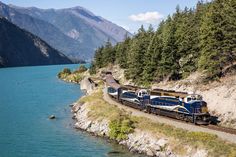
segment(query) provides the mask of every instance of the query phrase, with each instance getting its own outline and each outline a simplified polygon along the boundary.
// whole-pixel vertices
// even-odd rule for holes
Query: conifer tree
[[[122,68],[126,68],[128,67],[127,60],[127,56],[128,56],[127,54],[129,51],[131,41],[130,37],[127,37],[124,42],[120,43],[117,44],[116,51],[116,61],[120,66]]]
[[[145,84],[150,84],[155,78],[159,64],[160,60],[161,60],[162,46],[162,40],[161,36],[162,30],[164,24],[163,20],[159,25],[159,28],[153,36],[148,47],[147,51],[145,55],[144,64],[144,68],[142,74],[142,82]]]
[[[93,64],[95,67],[99,68],[103,67],[103,56],[102,52],[104,48],[103,46],[99,47],[95,52],[94,60],[95,60]]]
[[[212,4],[208,6],[208,10],[205,15],[203,19],[202,24],[200,30],[201,31],[200,38],[201,50],[201,54],[198,64],[199,62],[199,67],[201,70],[205,70],[209,76],[209,77],[213,77],[218,76],[221,72],[222,69],[226,62],[226,56],[223,51],[225,49],[221,46],[224,44],[225,34],[223,30],[224,24],[225,26],[224,19],[224,18],[221,11],[223,7],[223,3],[222,0],[215,0]]]
[[[147,50],[148,46],[150,42],[150,36],[152,31],[150,29],[146,32],[143,26],[141,26],[141,27],[138,32],[138,33],[132,41],[129,53],[128,60],[128,66],[129,66],[126,74],[127,74],[128,77],[134,80],[134,82],[139,83],[140,83],[142,76],[143,67],[144,63],[144,56]]]
[[[174,22],[170,16],[169,16],[165,22],[165,26],[164,26],[162,35],[163,41],[163,50],[161,56],[159,72],[161,79],[177,79],[178,75],[179,66],[178,63],[179,58],[178,58],[176,41],[175,36],[176,27]]]
[[[222,27],[223,32],[224,36],[224,41],[222,47],[223,47],[224,55],[228,56],[227,57],[227,64],[231,64],[236,61],[236,1],[234,0],[224,0],[226,1],[222,1],[223,5],[222,13],[221,13],[224,18],[224,21]]]
[[[108,40],[105,44],[104,49],[102,51],[102,57],[103,63],[103,67],[107,66],[109,63],[114,63],[115,59],[115,52],[116,54],[115,50],[112,45],[110,41]]]
[[[176,11],[172,16],[168,16],[167,19],[161,22],[156,32],[151,25],[146,31],[143,26],[139,29],[137,34],[132,37],[126,37],[125,41],[119,43],[114,46],[108,41],[104,46],[98,48],[95,53],[95,58],[91,68],[95,69],[104,67],[111,63],[114,64],[119,64],[125,71],[126,76],[131,79],[136,83],[141,84],[149,84],[156,80],[158,82],[164,79],[178,79],[186,77],[196,70],[206,71],[210,78],[214,78],[221,75],[222,69],[236,62],[236,0],[215,0],[206,3],[199,1],[194,9],[187,9],[181,10],[179,6],[176,7]]]

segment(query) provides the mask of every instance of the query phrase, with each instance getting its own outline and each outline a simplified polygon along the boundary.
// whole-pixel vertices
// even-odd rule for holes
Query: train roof
[[[139,86],[127,85],[123,85],[122,88],[123,89],[136,91],[141,89],[145,89],[146,88],[137,87]]]
[[[112,75],[113,74],[108,73],[107,75],[106,73],[106,84],[111,87],[115,89],[118,89],[122,86],[118,83],[117,82]]]
[[[185,97],[189,95],[187,92],[180,92],[172,90],[168,90],[158,89],[159,88],[151,90],[151,92],[149,93],[156,95],[154,94],[159,94],[165,96],[163,95],[168,96],[183,97]]]
[[[121,85],[116,81],[112,75],[112,73],[111,72],[107,72],[106,75],[106,84],[111,87],[117,90],[118,89],[120,88],[126,90],[136,91],[142,89],[148,89],[146,88],[142,88],[137,86],[129,85]],[[150,95],[153,95],[168,96],[181,97],[182,98],[186,97],[191,94],[184,92],[180,92],[172,90],[166,90],[157,88],[155,89],[154,89],[150,91]]]

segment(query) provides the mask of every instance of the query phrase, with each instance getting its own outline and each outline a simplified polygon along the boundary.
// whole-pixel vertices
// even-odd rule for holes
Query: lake
[[[4,68],[0,69],[0,150],[0,157],[72,157],[100,157],[109,156],[113,157],[118,156],[126,157],[135,156],[116,144],[110,143],[103,139],[92,136],[84,132],[79,131],[73,128],[74,122],[71,118],[72,116],[69,105],[76,101],[83,94],[78,85],[63,82],[56,77],[57,73],[65,67],[73,69],[77,68],[80,65],[56,65],[54,66],[40,66],[30,67]],[[55,120],[49,120],[48,117],[52,114],[56,115],[57,119]],[[120,154],[108,154],[112,151],[116,151],[123,152]]]

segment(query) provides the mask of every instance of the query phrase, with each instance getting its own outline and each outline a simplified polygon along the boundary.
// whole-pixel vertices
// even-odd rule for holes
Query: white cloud
[[[158,12],[146,12],[146,13],[134,14],[130,16],[129,15],[129,19],[133,20],[131,21],[142,22],[148,23],[150,24],[159,22],[160,20],[164,18],[164,15],[163,15]]]

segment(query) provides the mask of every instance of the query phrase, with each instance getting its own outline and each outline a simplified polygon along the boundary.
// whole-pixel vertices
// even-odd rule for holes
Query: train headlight
[[[202,113],[207,113],[208,112],[208,108],[206,107],[202,107],[201,109]]]

